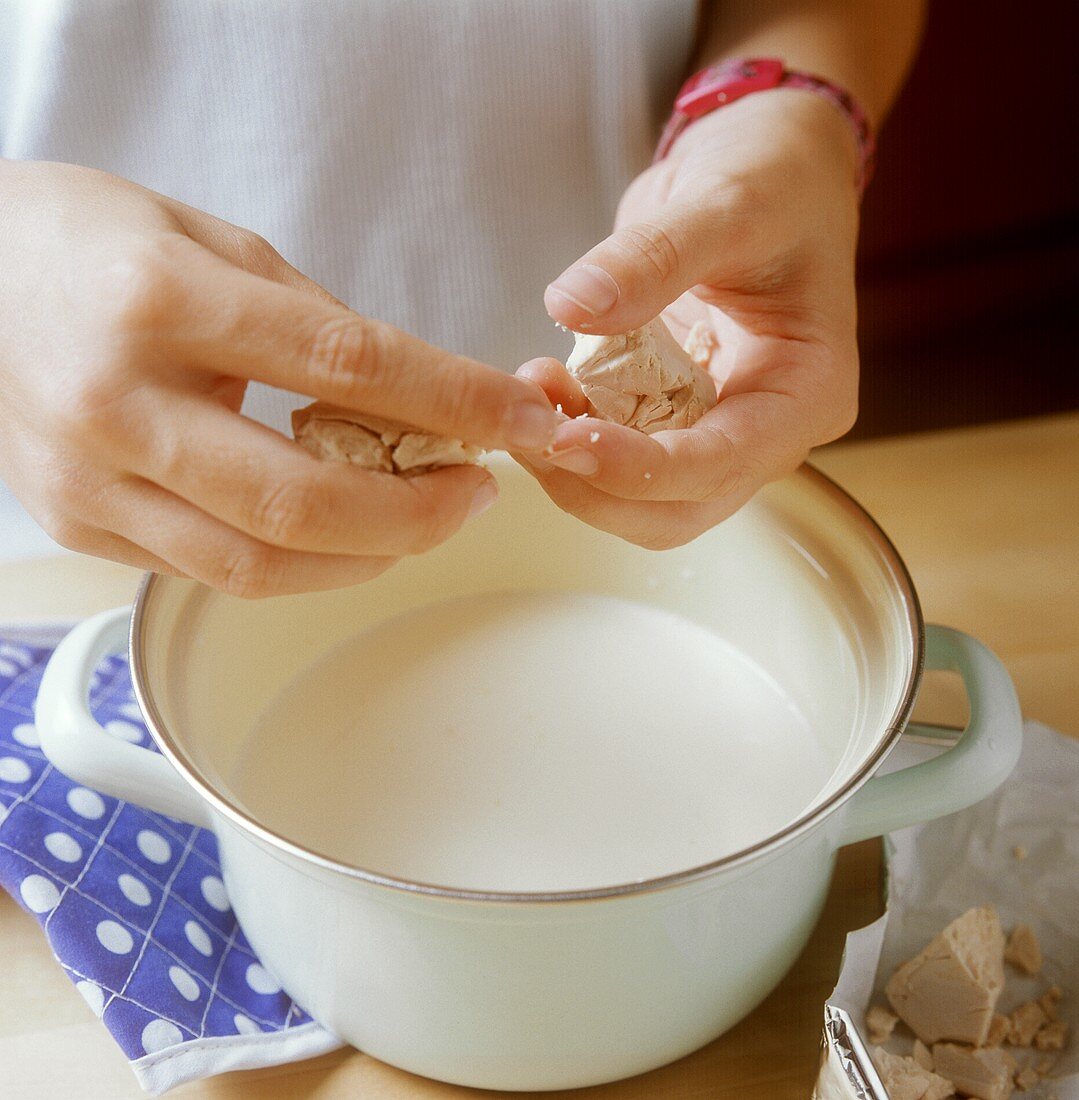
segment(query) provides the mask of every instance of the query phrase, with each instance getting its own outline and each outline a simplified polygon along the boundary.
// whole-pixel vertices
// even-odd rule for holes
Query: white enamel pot
[[[425,1076],[486,1089],[541,1090],[586,1086],[640,1073],[689,1053],[729,1029],[766,996],[797,958],[817,921],[839,846],[962,809],[987,795],[1008,776],[1020,752],[1021,724],[1015,692],[1001,663],[976,640],[943,626],[924,629],[911,579],[894,549],[868,515],[842,491],[809,466],[766,489],[736,516],[686,547],[658,554],[626,545],[556,511],[525,473],[508,462],[497,464],[502,500],[440,549],[400,564],[373,583],[338,592],[258,601],[231,599],[192,582],[148,576],[130,617],[126,608],[98,616],[77,627],[57,649],[42,682],[36,717],[45,753],[62,771],[86,785],[216,832],[225,882],[237,916],[256,951],[290,994],[337,1035],[377,1058]],[[337,862],[254,820],[232,796],[226,780],[245,735],[268,700],[302,669],[363,628],[442,598],[506,589],[553,589],[612,594],[667,608],[721,633],[767,670],[794,697],[830,750],[833,778],[804,812],[752,846],[654,879],[550,894],[490,892],[394,878],[391,868],[366,869]],[[928,762],[881,777],[873,774],[903,734],[924,665],[959,672],[969,697],[970,724],[956,746]],[[162,756],[106,735],[87,711],[88,684],[96,662],[128,641],[137,696]]]

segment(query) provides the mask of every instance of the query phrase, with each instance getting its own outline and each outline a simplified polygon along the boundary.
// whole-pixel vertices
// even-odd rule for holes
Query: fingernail
[[[469,520],[476,518],[484,512],[494,503],[498,496],[498,487],[493,478],[488,478],[477,490],[472,500],[468,515]]]
[[[512,414],[512,418],[507,432],[508,440],[512,448],[523,450],[541,450],[549,444],[556,429],[563,420],[552,408],[532,403],[525,403],[516,407]]]
[[[553,465],[573,473],[586,476],[594,475],[598,471],[599,465],[598,460],[594,454],[580,447],[574,447],[566,450],[553,453],[545,453],[544,458]]]
[[[608,272],[594,264],[582,264],[569,269],[550,285],[549,289],[594,317],[607,313],[617,302],[619,295],[618,285]]]

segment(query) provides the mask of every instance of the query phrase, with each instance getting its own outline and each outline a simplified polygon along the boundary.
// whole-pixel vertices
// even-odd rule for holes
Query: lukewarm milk
[[[427,883],[488,890],[551,891],[625,883],[699,865],[763,838],[790,821],[811,802],[831,772],[818,741],[801,712],[764,670],[715,634],[672,612],[604,595],[536,592],[487,594],[434,604],[392,619],[349,640],[286,686],[251,734],[232,779],[236,795],[260,821],[317,851],[364,868]]]

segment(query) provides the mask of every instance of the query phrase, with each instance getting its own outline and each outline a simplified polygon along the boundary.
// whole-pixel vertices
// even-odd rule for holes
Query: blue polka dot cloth
[[[220,874],[216,841],[211,832],[153,813],[71,782],[43,757],[33,719],[33,707],[44,667],[63,631],[12,631],[0,631],[0,885],[39,922],[57,961],[123,1051],[143,1088],[157,1095],[180,1083],[230,1070],[277,1064],[324,1053],[342,1044],[294,1003],[253,953],[231,909]],[[91,711],[109,734],[156,752],[134,700],[126,658],[108,657],[98,667],[91,682]]]

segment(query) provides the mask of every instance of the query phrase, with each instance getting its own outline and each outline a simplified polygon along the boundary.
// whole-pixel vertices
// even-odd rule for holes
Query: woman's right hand
[[[253,379],[487,447],[535,451],[548,444],[559,419],[538,386],[424,343],[388,325],[354,314],[287,263],[261,237],[106,173],[67,165],[0,160],[0,473],[36,520],[59,542],[76,550],[167,573],[189,576],[232,594],[249,597],[344,586],[374,577],[399,557],[433,548],[496,497],[491,475],[476,466],[451,467],[408,479],[315,459],[294,442],[238,413],[247,383]]]

